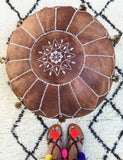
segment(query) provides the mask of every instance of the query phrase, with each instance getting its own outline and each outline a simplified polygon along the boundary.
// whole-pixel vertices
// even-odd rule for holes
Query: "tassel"
[[[59,118],[59,121],[60,123],[65,122],[65,118],[63,117],[64,116],[60,114],[58,120]]]
[[[78,159],[79,160],[86,160],[85,154],[83,152],[79,152],[77,157]]]
[[[21,106],[21,100],[20,102],[16,102],[15,105],[15,106],[18,110]]]
[[[46,154],[45,160],[52,160],[53,158],[54,157],[50,154],[48,154],[47,156]]]
[[[113,75],[111,78],[112,81],[117,82],[119,81],[119,76],[117,75]]]
[[[4,57],[0,57],[0,62],[1,64],[6,62],[6,58]]]
[[[114,46],[119,42],[120,38],[118,35],[114,35],[114,38],[109,37],[109,39],[112,43]]]
[[[62,156],[65,160],[67,157],[68,153],[66,149],[62,149]]]
[[[78,9],[80,11],[86,11],[87,9],[85,5],[80,5]]]
[[[18,21],[17,23],[17,27],[20,27],[21,26],[23,22],[22,21]]]

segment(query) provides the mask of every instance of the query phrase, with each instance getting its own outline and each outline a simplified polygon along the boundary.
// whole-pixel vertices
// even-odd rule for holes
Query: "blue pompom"
[[[79,152],[77,157],[78,159],[79,160],[86,160],[85,154],[83,152]]]

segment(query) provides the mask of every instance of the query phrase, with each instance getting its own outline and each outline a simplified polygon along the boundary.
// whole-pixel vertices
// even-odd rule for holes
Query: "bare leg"
[[[75,124],[70,124],[68,128],[68,137],[69,141],[68,146],[68,160],[77,160],[77,156],[80,151],[81,153],[83,141],[84,136],[82,131],[79,126],[78,126]]]
[[[61,152],[62,148],[62,139],[61,141],[62,134],[62,130],[60,126],[61,125],[56,124],[50,127],[48,132],[47,135],[47,139],[49,150],[49,152],[52,156],[53,154],[53,159],[57,160],[61,160],[62,158]],[[55,133],[53,137],[52,133]]]

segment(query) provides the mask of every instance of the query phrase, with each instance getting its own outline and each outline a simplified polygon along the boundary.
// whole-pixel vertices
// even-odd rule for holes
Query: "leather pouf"
[[[72,7],[56,7],[52,8],[45,8],[38,12],[30,16],[23,22],[21,26],[16,29],[12,35],[8,48],[7,55],[7,62],[6,69],[9,77],[12,90],[16,95],[24,104],[27,108],[36,113],[47,117],[56,118],[62,116],[65,118],[70,118],[83,116],[93,111],[107,95],[111,87],[112,83],[111,77],[114,73],[115,62],[115,58],[113,46],[108,38],[108,34],[106,30],[95,18],[85,11],[79,11]]]

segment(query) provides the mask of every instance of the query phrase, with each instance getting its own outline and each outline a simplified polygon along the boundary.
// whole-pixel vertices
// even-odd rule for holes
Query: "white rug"
[[[106,27],[108,31],[111,36],[115,35],[119,35],[120,39],[119,43],[115,46],[116,60],[116,72],[120,77],[119,83],[113,83],[113,85],[109,95],[106,98],[94,112],[84,117],[71,120],[67,120],[62,125],[64,132],[64,138],[66,136],[67,126],[72,122],[77,123],[82,129],[84,133],[84,143],[82,149],[86,156],[88,160],[123,160],[123,38],[122,34],[123,28],[123,0],[81,0],[29,0],[0,0],[0,57],[5,57],[7,48],[7,41],[11,34],[16,28],[17,21],[25,19],[29,14],[34,13],[44,7],[59,6],[70,5],[78,8],[81,3],[85,4],[88,12],[97,17],[98,20]],[[22,106],[19,110],[14,107],[15,102],[18,101],[16,97],[7,84],[8,78],[6,73],[4,64],[0,64],[0,160],[44,160],[47,153],[48,153],[48,149],[46,141],[46,133],[48,128],[53,124],[58,122],[57,120],[53,120],[38,116],[35,115],[26,109]],[[64,139],[64,145],[68,143],[65,138]]]

